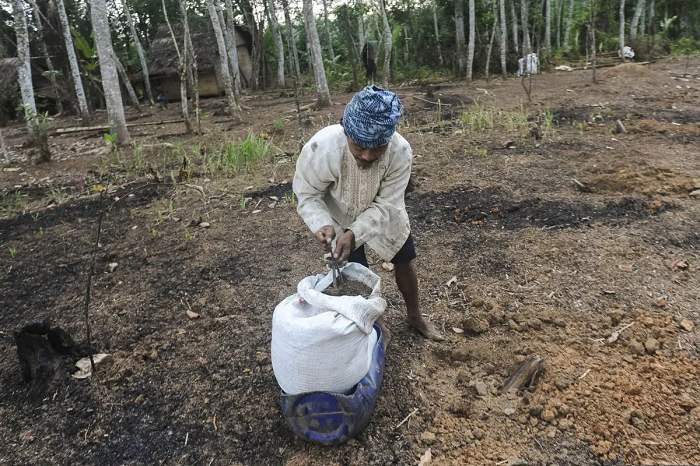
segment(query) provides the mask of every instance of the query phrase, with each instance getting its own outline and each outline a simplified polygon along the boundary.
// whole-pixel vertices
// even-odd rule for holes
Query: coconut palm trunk
[[[356,0],[356,4],[359,8],[358,21],[358,28],[359,46],[360,54],[364,47],[365,41],[365,36],[363,14],[363,0]]]
[[[551,28],[551,0],[545,0],[545,42],[546,56],[548,57],[552,55]]]
[[[201,117],[199,96],[198,81],[197,60],[191,38],[187,9],[187,0],[180,0],[180,9],[183,25],[185,45],[188,52],[186,55],[185,65],[187,68],[189,73],[188,78],[191,82],[193,96],[195,103],[195,113],[197,125],[197,130],[198,134],[201,134]]]
[[[86,119],[89,115],[89,110],[80,74],[80,70],[74,48],[72,36],[65,7],[63,0],[56,0],[58,13],[67,54],[78,105],[79,113]]]
[[[388,20],[384,0],[379,0],[380,13],[384,29],[383,34],[384,52],[383,75],[383,88],[388,89],[391,76],[391,71],[392,41],[392,32]]]
[[[433,20],[434,23],[435,37],[437,48],[440,67],[444,66],[443,56],[442,56],[439,33],[437,17],[437,4],[433,2],[432,6]]]
[[[150,81],[146,58],[140,41],[126,0],[123,0],[124,13],[126,17],[128,26],[132,35],[132,39],[136,49],[140,64],[141,65],[147,98],[151,105],[155,103]]]
[[[225,92],[227,97],[229,109],[232,117],[240,119],[235,99],[232,79],[229,70],[229,66],[227,58],[228,54],[221,26],[214,2],[214,0],[207,0],[208,10],[215,34],[219,53],[221,73]]]
[[[527,61],[527,56],[531,51],[531,44],[529,34],[529,0],[521,0],[521,19],[523,38],[523,53],[526,63]]]
[[[461,76],[465,70],[464,55],[465,34],[464,27],[464,13],[463,0],[454,0],[455,13],[454,16],[455,20],[456,60],[457,75]]]
[[[630,29],[630,36],[633,40],[637,37],[639,25],[640,25],[640,20],[643,16],[645,10],[646,4],[646,0],[638,0],[635,11],[632,21]],[[641,21],[642,29],[643,31],[643,21]]]
[[[30,0],[34,12],[33,16],[38,35],[39,45],[49,73],[49,80],[56,98],[56,102],[57,110],[59,114],[63,112],[62,100],[60,90],[56,78],[55,70],[53,66],[53,63],[50,57],[44,36],[44,31],[43,24],[41,20],[41,14],[35,0]]]
[[[18,79],[27,126],[31,137],[34,137],[31,120],[36,117],[36,107],[32,79],[30,57],[30,51],[27,24],[23,0],[13,0],[12,4],[14,24],[17,42],[17,52],[20,63],[18,70]]]
[[[285,64],[285,59],[283,42],[281,34],[274,0],[267,0],[268,6],[269,20],[272,30],[273,41],[275,45],[275,49],[277,50],[278,58],[277,62],[278,66],[277,73],[277,80],[278,86],[283,87],[285,86],[285,74],[284,70]]]
[[[501,57],[502,75],[505,80],[507,73],[507,26],[506,21],[505,0],[500,0],[500,33],[500,45]]]
[[[165,20],[172,39],[178,60],[178,67],[180,82],[181,106],[183,118],[185,125],[186,133],[190,134],[192,130],[189,115],[189,111],[187,95],[187,75],[186,71],[187,55],[187,42],[185,37],[183,37],[183,47],[182,54],[171,24],[169,20],[165,3],[165,0],[162,0],[162,8]]]
[[[575,0],[569,0],[569,7],[566,24],[563,43],[563,47],[566,52],[569,48],[569,39],[571,30],[574,8],[574,4]]]
[[[328,9],[328,0],[323,0],[324,18],[324,30],[326,38],[328,44],[328,48],[329,54],[333,68],[335,68],[335,54],[334,52],[332,38],[330,33]]]
[[[303,0],[303,14],[307,37],[307,44],[309,45],[311,62],[313,66],[317,95],[316,107],[320,108],[331,106],[330,92],[327,84],[321,50],[320,40],[319,39],[313,9],[312,0]]]
[[[127,128],[115,57],[112,43],[107,6],[105,0],[90,0],[90,10],[99,61],[102,84],[107,110],[109,124],[111,133],[116,135],[117,145],[124,145],[130,143],[130,138]]]
[[[519,53],[518,25],[518,21],[515,6],[515,0],[509,0],[511,15],[512,28],[513,40],[514,50]]]
[[[474,0],[469,0],[469,42],[468,46],[467,67],[467,80],[472,82],[473,63],[474,59],[475,41],[476,30],[475,21],[475,4]]]
[[[620,57],[623,62],[625,61],[624,52],[623,54],[623,49],[625,45],[625,10],[624,12],[625,4],[625,0],[620,0],[619,16],[620,16],[619,41],[620,42],[619,49]]]
[[[133,107],[136,111],[140,113],[141,111],[140,103],[131,83],[128,75],[122,64],[119,59],[115,57],[115,62],[119,76],[121,77],[130,99]]]

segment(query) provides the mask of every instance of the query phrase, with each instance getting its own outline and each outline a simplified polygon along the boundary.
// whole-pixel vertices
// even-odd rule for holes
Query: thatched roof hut
[[[22,63],[19,57],[13,57],[0,59],[0,90],[6,91],[9,90],[15,90],[19,91],[18,74],[18,70]],[[50,81],[42,75],[43,70],[40,67],[38,61],[33,59],[32,66],[32,78],[35,97],[51,99],[56,99],[55,93]]]
[[[171,91],[175,81],[179,87],[178,57],[167,25],[160,25],[148,53],[148,69],[151,80],[156,92],[160,89],[171,99],[179,99],[179,91],[175,92]],[[223,90],[220,74],[220,62],[217,44],[213,30],[210,26],[207,30],[192,33],[192,41],[196,56],[198,73],[200,81],[200,95],[219,95]],[[236,38],[242,84],[246,87],[252,75],[251,44],[251,37],[248,32],[236,26]],[[179,25],[173,29],[181,52],[183,31]],[[140,72],[135,75],[135,80],[143,81],[143,74]]]

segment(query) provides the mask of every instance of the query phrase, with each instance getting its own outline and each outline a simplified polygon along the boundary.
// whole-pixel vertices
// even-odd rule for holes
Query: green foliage
[[[244,140],[237,142],[228,143],[220,153],[210,159],[209,164],[209,169],[215,173],[219,171],[238,173],[243,172],[248,172],[254,162],[263,159],[269,154],[272,144],[263,137],[250,131]]]
[[[477,102],[471,109],[463,112],[461,119],[463,128],[473,132],[483,132],[498,129],[503,129],[509,134],[516,134],[522,137],[527,137],[530,133],[530,127],[528,114],[525,108],[521,107],[515,110],[502,110],[494,108],[487,108]],[[549,124],[548,128],[551,130],[553,119],[553,115],[550,111],[542,114],[542,121]]]
[[[61,186],[57,186],[50,183],[49,188],[51,194],[51,198],[54,204],[59,205],[64,203],[68,200],[70,196],[64,192],[64,190]]]
[[[10,247],[9,250],[9,252],[12,258],[14,259],[16,256],[17,252],[16,248],[12,247]]]
[[[690,37],[684,37],[672,43],[671,42],[671,47],[673,55],[682,56],[691,56],[700,53],[700,40],[696,40]]]
[[[22,195],[20,191],[15,191],[14,193],[8,194],[3,194],[3,206],[5,213],[6,217],[12,217],[16,215],[21,215],[25,213],[27,206],[27,202],[26,198]]]
[[[283,130],[285,122],[286,121],[282,118],[281,118],[274,120],[273,125],[273,126],[276,131],[280,131]]]

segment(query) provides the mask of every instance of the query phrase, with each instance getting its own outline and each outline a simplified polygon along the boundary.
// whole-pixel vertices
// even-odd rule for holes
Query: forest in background
[[[241,93],[276,87],[294,88],[315,87],[318,108],[330,103],[329,88],[355,90],[365,83],[362,49],[367,42],[377,67],[377,83],[388,87],[390,82],[439,78],[463,80],[517,72],[518,59],[533,51],[539,57],[541,69],[551,69],[558,64],[587,66],[595,56],[619,57],[623,45],[632,46],[637,62],[671,54],[690,55],[700,50],[700,5],[677,0],[437,0],[433,2],[356,0],[352,2],[265,0],[150,1],[146,0],[16,0],[0,2],[0,75],[10,76],[11,57],[19,57],[18,86],[5,83],[0,91],[0,123],[24,117],[30,131],[40,143],[48,114],[68,113],[88,115],[94,109],[107,107],[112,135],[121,143],[129,142],[122,110],[126,99],[133,105],[154,104],[158,97],[149,84],[147,65],[149,52],[159,30],[166,25],[176,44],[180,74],[183,117],[188,121],[198,117],[196,55],[190,36],[213,31],[221,63],[223,85],[228,101],[228,112],[234,115],[239,111]],[[234,27],[245,32],[252,65],[251,80],[242,84],[237,60]],[[33,95],[32,77],[50,81],[54,98]],[[147,78],[136,82],[137,74]]]

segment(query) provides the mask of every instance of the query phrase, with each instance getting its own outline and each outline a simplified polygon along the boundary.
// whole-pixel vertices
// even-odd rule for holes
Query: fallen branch
[[[76,127],[62,128],[58,128],[53,134],[65,134],[81,132],[96,131],[110,131],[110,125],[99,125],[97,126]],[[178,119],[176,120],[164,120],[153,122],[130,123],[125,126],[132,127],[151,126],[169,124],[183,123],[185,119]]]
[[[394,428],[397,429],[400,427],[409,420],[411,416],[418,412],[418,408],[416,408],[411,412]]]
[[[416,99],[430,104],[439,106],[443,107],[447,107],[451,106],[451,104],[447,104],[441,103],[438,99],[438,102],[433,102],[426,99],[424,99],[415,95],[412,95],[412,97]]]

